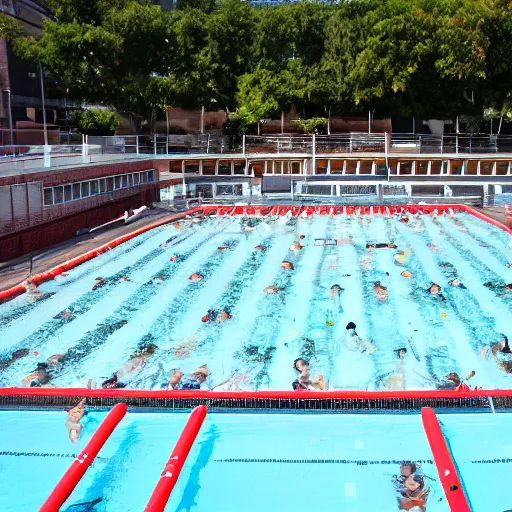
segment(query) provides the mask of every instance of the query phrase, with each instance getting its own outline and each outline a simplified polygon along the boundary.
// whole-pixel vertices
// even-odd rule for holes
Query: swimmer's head
[[[416,463],[415,463],[411,461],[404,461],[401,465],[401,475],[406,478],[410,476],[416,472],[418,468],[417,467]]]
[[[340,285],[338,284],[333,284],[335,285],[331,286],[331,291],[335,292],[336,293],[340,293],[342,289]]]
[[[354,329],[355,331],[356,327],[356,324],[353,322],[349,322],[346,326],[346,330]]]
[[[429,287],[428,291],[430,294],[435,295],[439,294],[442,290],[442,289],[438,284],[434,283]]]
[[[422,489],[424,486],[424,480],[422,475],[414,474],[413,474],[406,478],[404,484],[407,490],[413,492]]]
[[[154,354],[154,353],[157,348],[157,346],[153,343],[151,343],[144,348],[141,350],[146,354],[150,354],[150,355]]]
[[[455,372],[450,372],[446,377],[446,379],[456,384],[457,385],[459,385],[461,381],[459,375]]]
[[[391,248],[396,249],[397,247],[398,246],[394,243],[392,242],[388,244],[388,248]]]
[[[281,263],[281,267],[285,269],[295,270],[294,269],[294,264],[288,261],[284,261]]]
[[[407,353],[407,349],[404,347],[400,348],[395,350],[394,351],[398,358],[399,358]]]
[[[449,282],[450,285],[454,287],[459,287],[460,285],[461,284],[459,279],[457,278]]]
[[[293,366],[293,368],[297,371],[301,372],[304,368],[309,368],[309,362],[302,358],[298,358],[294,361]]]

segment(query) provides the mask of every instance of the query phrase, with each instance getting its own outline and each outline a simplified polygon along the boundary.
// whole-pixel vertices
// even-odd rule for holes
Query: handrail
[[[460,477],[434,411],[430,408],[422,408],[421,413],[423,424],[433,456],[434,460],[450,509],[457,512],[470,512],[471,509],[464,491]]]
[[[112,408],[95,432],[81,453],[76,457],[39,510],[39,512],[58,512],[61,507],[71,494],[113,431],[127,412],[127,406],[123,403],[119,403]]]
[[[205,418],[207,413],[207,407],[203,405],[197,407],[192,411],[186,424],[165,466],[157,484],[143,512],[163,512],[172,491],[177,481],[183,466]]]

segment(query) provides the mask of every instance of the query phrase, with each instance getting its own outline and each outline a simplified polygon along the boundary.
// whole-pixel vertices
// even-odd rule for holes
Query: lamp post
[[[12,108],[11,105],[11,89],[7,89],[2,92],[6,92],[8,96],[8,114],[9,120],[10,140],[10,145],[14,145],[13,132]]]

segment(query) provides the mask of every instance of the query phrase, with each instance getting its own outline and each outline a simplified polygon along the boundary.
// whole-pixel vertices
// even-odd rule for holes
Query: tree
[[[73,125],[78,127],[80,132],[87,135],[101,135],[103,136],[114,135],[119,123],[119,116],[114,112],[103,110],[76,110],[71,112],[70,117],[70,123]]]
[[[22,32],[22,28],[19,22],[15,19],[10,16],[0,13],[0,39],[5,39],[9,41],[15,40],[20,37]]]

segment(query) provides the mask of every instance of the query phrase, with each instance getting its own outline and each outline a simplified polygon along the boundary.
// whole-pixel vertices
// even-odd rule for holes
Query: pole
[[[369,111],[368,114],[368,132],[370,135],[371,131],[371,111]]]
[[[311,174],[314,175],[316,174],[316,135],[317,134],[313,133],[312,138],[312,165]]]
[[[10,145],[14,145],[13,130],[12,108],[11,103],[11,93],[10,89],[7,89],[6,91],[8,95],[8,111],[9,119],[10,139]]]
[[[169,152],[169,123],[168,108],[169,107],[165,106],[166,120],[166,153],[168,156]]]
[[[201,111],[200,131],[202,135],[204,132],[204,119],[205,109],[203,104]]]
[[[48,146],[48,137],[46,119],[45,101],[44,86],[43,72],[43,68],[41,63],[39,63],[40,78],[41,84],[42,105],[43,115],[44,142],[45,146]]]

